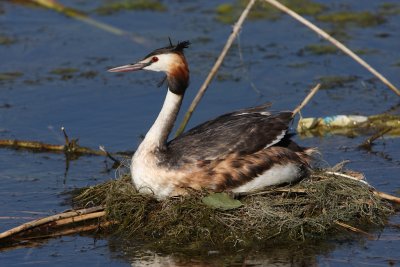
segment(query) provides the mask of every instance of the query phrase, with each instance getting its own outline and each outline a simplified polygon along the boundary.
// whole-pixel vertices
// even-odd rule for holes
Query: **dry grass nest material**
[[[107,220],[116,222],[114,230],[125,237],[133,237],[148,240],[157,240],[158,244],[202,246],[209,244],[216,246],[238,244],[246,244],[269,240],[296,241],[312,240],[325,238],[329,235],[347,232],[336,224],[338,220],[364,229],[384,225],[389,215],[393,213],[393,209],[391,205],[374,195],[368,186],[358,181],[340,177],[321,171],[315,171],[310,177],[295,185],[277,188],[272,188],[266,191],[236,198],[244,205],[237,208],[225,210],[212,208],[201,202],[208,192],[195,193],[188,196],[171,198],[160,202],[150,195],[144,195],[137,192],[132,185],[130,177],[126,176],[95,186],[84,189],[74,198],[74,204],[78,207],[87,207],[93,205],[105,205]]]

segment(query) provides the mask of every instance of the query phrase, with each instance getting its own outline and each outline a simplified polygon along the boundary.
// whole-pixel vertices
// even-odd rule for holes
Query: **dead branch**
[[[59,152],[63,152],[73,154],[78,154],[99,155],[106,156],[106,153],[100,150],[94,150],[90,148],[86,147],[79,146],[74,140],[68,146],[64,145],[58,145],[45,143],[38,141],[24,140],[8,139],[0,140],[0,147],[8,148],[21,149],[25,149],[37,151]]]
[[[373,193],[381,198],[397,204],[400,204],[400,197],[398,197],[382,192],[374,190]]]
[[[71,218],[79,216],[86,214],[103,211],[104,207],[100,206],[96,206],[96,207],[89,208],[72,211],[65,212],[53,215],[43,218],[31,221],[6,231],[2,233],[0,233],[0,240],[20,233],[33,228],[44,225],[45,224],[57,221],[64,219]]]
[[[307,104],[320,88],[321,86],[321,84],[317,84],[314,88],[313,87],[309,93],[298,107],[297,106],[293,112],[293,113],[292,117],[296,117],[294,116]]]
[[[57,220],[53,222],[55,222],[54,226],[56,227],[66,225],[73,223],[75,223],[90,220],[92,219],[104,217],[106,214],[107,213],[103,210],[104,211],[93,212],[85,214],[79,215],[73,217]]]
[[[373,193],[382,199],[389,201],[393,203],[400,204],[400,197],[398,197],[382,192],[378,191],[370,185],[364,180],[358,178],[347,174],[336,172],[326,171],[327,174],[330,174],[346,178],[358,181],[363,183],[369,186]]]
[[[358,63],[365,68],[379,79],[386,85],[396,94],[400,97],[400,90],[395,86],[382,75],[371,66],[343,44],[323,30],[317,26],[287,7],[275,0],[263,0],[270,4],[289,15],[312,30],[325,39],[330,42]]]
[[[376,133],[372,136],[367,139],[360,145],[357,147],[359,148],[367,150],[371,150],[372,145],[375,140],[381,137],[392,130],[391,126],[390,128],[389,126],[388,128],[381,130]]]
[[[365,235],[370,239],[374,239],[375,237],[372,235],[360,229],[355,227],[342,222],[336,220],[335,223],[336,224],[348,230]]]
[[[107,157],[111,159],[114,163],[115,167],[116,165],[117,167],[122,165],[121,162],[122,161],[120,161],[114,157],[106,150],[104,146],[99,146],[99,149],[105,153]]]

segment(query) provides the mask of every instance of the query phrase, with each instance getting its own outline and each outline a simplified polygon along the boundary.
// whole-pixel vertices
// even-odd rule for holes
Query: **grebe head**
[[[169,90],[177,94],[183,94],[188,86],[189,82],[189,72],[188,65],[183,52],[184,49],[189,47],[190,43],[189,41],[180,42],[173,46],[171,42],[169,46],[157,49],[152,52],[139,61],[138,62],[114,68],[107,70],[110,72],[128,72],[140,70],[147,70],[166,73]]]

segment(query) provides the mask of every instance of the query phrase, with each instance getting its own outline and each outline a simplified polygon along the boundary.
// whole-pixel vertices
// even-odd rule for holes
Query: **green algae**
[[[400,4],[398,3],[382,3],[381,5],[380,3],[379,10],[378,8],[380,14],[383,15],[391,16],[394,15],[400,15]]]
[[[308,45],[304,48],[305,50],[306,51],[316,55],[333,54],[334,54],[338,53],[339,49],[332,45],[326,45],[314,44],[310,44],[312,45]]]
[[[0,45],[3,45],[8,46],[13,44],[17,42],[18,41],[14,38],[12,38],[8,36],[1,34],[0,35]]]
[[[0,73],[0,82],[12,82],[18,78],[24,75],[23,74],[22,72],[15,71],[17,72],[6,72]]]
[[[56,68],[50,71],[50,74],[56,75],[60,77],[62,81],[63,80],[68,80],[73,78],[74,76],[79,70],[75,68],[66,67],[62,67],[60,68]]]
[[[99,7],[95,10],[97,14],[104,15],[108,15],[124,10],[134,10],[147,11],[162,12],[167,10],[166,6],[162,3],[160,1],[154,0],[125,0],[121,1],[112,1]]]
[[[351,83],[352,83],[358,80],[358,78],[359,77],[350,75],[351,76],[324,76],[320,77],[317,79],[320,84],[321,82],[321,89],[331,89],[335,88],[344,87]]]
[[[238,0],[233,3],[224,3],[217,6],[215,10],[216,14],[216,21],[226,24],[231,24],[235,22],[238,18],[243,10],[247,6],[248,1],[244,0]],[[308,0],[286,0],[281,3],[286,5],[293,10],[298,13],[302,15],[306,15],[313,16],[320,14],[328,8],[325,5]],[[261,1],[257,1],[254,6],[251,10],[249,14],[249,20],[259,20],[263,19],[270,20],[274,20],[279,19],[282,13],[275,8],[270,5],[266,3]]]
[[[78,72],[78,69],[74,68],[62,67],[64,68],[57,68],[50,71],[51,74],[58,75],[62,75],[60,76],[66,75],[70,75]]]
[[[371,27],[383,24],[386,20],[383,15],[373,13],[366,11],[359,12],[343,11],[337,11],[339,12],[334,12],[327,14],[323,14],[316,16],[316,19],[322,22],[332,23],[341,26],[347,26],[351,25],[361,27]]]

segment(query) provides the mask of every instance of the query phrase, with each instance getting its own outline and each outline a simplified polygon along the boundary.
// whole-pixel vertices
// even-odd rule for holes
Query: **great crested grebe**
[[[132,159],[131,168],[132,179],[135,186],[140,192],[152,193],[159,199],[179,195],[186,194],[189,187],[196,190],[205,189],[216,191],[230,191],[235,193],[255,191],[267,186],[295,182],[301,179],[309,173],[311,156],[313,149],[305,149],[300,147],[292,141],[287,133],[288,125],[292,119],[292,112],[288,111],[274,113],[266,111],[268,104],[228,113],[206,122],[182,134],[171,141],[167,141],[179,111],[185,91],[189,83],[189,68],[183,52],[190,44],[189,40],[154,50],[139,62],[110,69],[109,72],[125,72],[141,70],[147,70],[165,73],[168,86],[167,94],[162,108],[156,120],[137,149]]]

